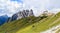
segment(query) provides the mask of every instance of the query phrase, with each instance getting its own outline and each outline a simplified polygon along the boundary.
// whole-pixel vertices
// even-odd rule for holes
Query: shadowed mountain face
[[[13,21],[16,20],[27,17],[32,16],[34,16],[32,8],[31,10],[25,10],[19,11],[19,12],[14,14],[10,19],[9,21]]]
[[[8,22],[16,20],[27,17],[32,16],[34,16],[32,8],[31,10],[23,10],[19,12],[12,15],[12,17],[8,17],[7,15],[0,16],[0,25],[5,24],[3,23]]]
[[[4,16],[0,16],[0,25],[4,24],[6,21],[7,23],[7,21],[9,17],[6,15],[2,15]]]
[[[12,21],[16,20],[18,16],[16,15],[18,14],[14,14],[11,19],[11,21]]]

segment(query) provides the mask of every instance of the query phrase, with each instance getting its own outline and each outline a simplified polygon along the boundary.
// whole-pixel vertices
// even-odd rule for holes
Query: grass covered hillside
[[[52,28],[52,27],[60,24],[60,12],[55,15],[50,16],[46,18],[40,17],[36,17],[32,16],[24,18],[11,22],[5,23],[4,25],[0,26],[0,33],[40,33],[41,32],[49,29]]]
[[[32,16],[24,18],[11,22],[5,23],[4,25],[0,26],[0,33],[6,33],[4,32],[9,33],[16,33],[17,30],[18,32],[18,30],[26,27],[33,24],[34,23],[36,23],[42,19],[44,18],[42,17],[37,17]]]
[[[60,24],[60,12],[58,13],[57,14],[47,18],[40,21],[29,26],[23,29],[17,31],[16,33],[40,33],[41,32],[49,29],[52,28],[52,27]],[[31,26],[35,25],[34,26],[34,27]]]

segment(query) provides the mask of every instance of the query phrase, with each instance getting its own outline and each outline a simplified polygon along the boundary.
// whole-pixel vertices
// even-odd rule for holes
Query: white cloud
[[[47,9],[47,7],[49,4],[49,0],[23,0],[23,4],[24,8],[23,6],[24,9],[29,9],[33,8],[34,12],[34,14],[38,16],[38,14],[39,16],[42,11],[43,10]]]
[[[45,10],[49,10],[51,12],[55,13],[60,12],[58,9],[60,9],[60,0],[23,0],[23,8],[26,9],[31,9],[31,7],[34,11],[34,13],[37,17],[38,16]],[[54,11],[53,12],[53,10],[54,10]]]
[[[14,13],[19,12],[17,11],[18,8],[20,10],[19,8],[22,8],[22,4],[21,3],[14,2],[9,0],[0,0],[0,9],[2,9],[3,11],[2,13],[0,13],[2,15],[2,13],[4,14],[7,14],[8,16],[12,16]],[[1,12],[1,11],[0,12]],[[3,13],[4,12],[4,13]]]
[[[48,11],[52,12],[55,13],[55,14],[59,12],[60,12],[60,8],[54,8]]]
[[[19,11],[17,10],[26,9],[33,9],[35,11],[33,11],[36,16],[38,16],[44,11],[42,10],[51,9],[57,8],[55,9],[60,8],[59,4],[60,6],[59,1],[60,0],[21,0],[24,2],[22,3],[18,3],[14,1],[11,2],[10,0],[0,0],[0,10],[1,8],[3,12],[4,10],[4,14],[8,14],[10,16],[17,12]],[[57,2],[56,3],[56,1],[57,1]],[[55,12],[55,11],[54,10],[54,12]],[[0,14],[1,14],[1,13],[0,12]]]

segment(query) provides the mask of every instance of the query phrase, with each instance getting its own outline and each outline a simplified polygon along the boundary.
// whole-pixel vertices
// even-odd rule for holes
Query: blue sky
[[[33,11],[36,16],[41,15],[39,14],[43,12],[43,10],[49,10],[49,11],[54,13],[59,12],[60,8],[60,0],[0,0],[0,16],[3,15],[7,14],[8,16],[12,16],[12,15],[20,10],[27,9],[33,9],[35,11]],[[58,10],[58,11],[57,12],[57,10]]]
[[[21,0],[9,0],[11,1],[15,1],[19,3],[23,3],[23,1]]]

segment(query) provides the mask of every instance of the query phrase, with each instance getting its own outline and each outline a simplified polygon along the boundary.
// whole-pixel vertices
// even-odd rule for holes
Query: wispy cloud
[[[1,14],[3,13],[3,14],[8,14],[8,16],[11,16],[13,14],[19,11],[17,11],[18,8],[22,8],[22,3],[13,2],[9,0],[0,0],[0,12],[2,12],[2,13],[0,13]],[[1,11],[2,10],[2,11]]]
[[[4,13],[2,14],[8,14],[10,16],[15,13],[19,11],[17,10],[24,9],[33,9],[35,11],[33,11],[36,16],[40,15],[43,11],[44,10],[49,9],[47,10],[53,10],[54,13],[55,11],[52,9],[58,9],[56,10],[60,9],[60,0],[20,0],[22,1],[18,0],[0,0],[0,9],[3,9],[1,10],[3,11],[0,10],[0,14]],[[52,11],[51,11],[51,12],[52,12]]]
[[[54,13],[59,12],[58,9],[60,9],[60,0],[23,0],[23,5],[24,3],[23,7],[24,5],[24,9],[28,9],[32,8],[33,9],[36,16],[40,15],[43,11],[44,10],[51,10],[49,11]],[[53,9],[54,9],[54,10],[53,11]],[[55,12],[55,10],[56,10],[56,11]]]
[[[48,8],[49,4],[49,0],[23,0],[23,5],[24,7],[22,8],[27,9],[31,9],[31,7],[34,11],[34,13],[36,16],[41,15],[39,14],[44,11],[41,10],[44,10]]]

